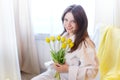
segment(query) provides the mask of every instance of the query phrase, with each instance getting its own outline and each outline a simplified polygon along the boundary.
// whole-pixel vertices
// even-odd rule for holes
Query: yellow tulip
[[[50,39],[54,42],[55,41],[55,37],[53,36],[51,36]]]
[[[61,48],[65,49],[67,45],[65,44],[67,43],[62,43],[62,44]]]
[[[69,48],[72,48],[74,45],[74,43],[72,42],[70,43],[69,44]]]
[[[67,42],[69,44],[73,41],[70,39],[68,39]]]
[[[64,57],[67,50],[69,50],[70,47],[71,49],[74,45],[74,44],[71,39],[66,39],[65,37],[61,37],[59,34],[57,37],[52,36],[49,38],[47,38],[45,39],[47,43],[49,43],[50,48],[51,56],[54,62],[59,62],[57,63],[64,64],[65,62],[65,58]],[[56,72],[54,77],[58,80],[60,80],[60,73],[58,72]],[[51,43],[51,41],[52,41],[52,42]],[[59,42],[58,43],[58,41],[59,41]],[[52,44],[52,45],[51,46],[51,44]],[[56,49],[57,48],[59,49]],[[57,50],[57,51],[56,52],[56,50]],[[59,55],[58,56],[58,54],[59,54]],[[61,59],[61,60],[60,61],[60,59]]]
[[[62,43],[65,42],[66,38],[65,40],[65,37],[62,37],[61,40]]]
[[[61,36],[59,34],[57,37],[58,42],[59,41],[61,40]]]
[[[47,43],[50,43],[50,39],[48,37],[45,39]]]

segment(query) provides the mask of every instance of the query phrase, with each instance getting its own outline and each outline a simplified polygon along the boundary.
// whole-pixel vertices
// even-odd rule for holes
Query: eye
[[[65,22],[67,22],[69,20],[65,18],[64,21]]]
[[[71,23],[76,23],[76,21],[75,20],[71,20]]]

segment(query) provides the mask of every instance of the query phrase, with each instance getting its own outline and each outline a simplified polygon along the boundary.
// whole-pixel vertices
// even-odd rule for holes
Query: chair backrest
[[[100,66],[99,65],[100,76],[100,80],[120,80],[120,61],[119,63],[120,59],[120,29],[113,26],[111,26],[107,27],[107,28],[103,34],[102,38],[100,42],[100,45],[99,46],[97,55],[99,60]]]

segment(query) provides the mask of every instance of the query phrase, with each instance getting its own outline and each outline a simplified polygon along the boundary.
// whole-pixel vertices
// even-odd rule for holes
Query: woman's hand
[[[54,63],[54,67],[58,72],[62,72],[63,73],[68,72],[68,70],[69,66],[66,64],[61,64],[63,65],[56,63]]]

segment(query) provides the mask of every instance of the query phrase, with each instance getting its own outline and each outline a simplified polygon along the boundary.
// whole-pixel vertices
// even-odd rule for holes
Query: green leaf
[[[51,54],[53,61],[59,63],[60,64],[64,64],[65,62],[65,49],[61,49],[57,52],[56,52],[53,50],[51,50]]]
[[[58,62],[56,52],[55,51],[51,51],[51,56],[54,62]]]

